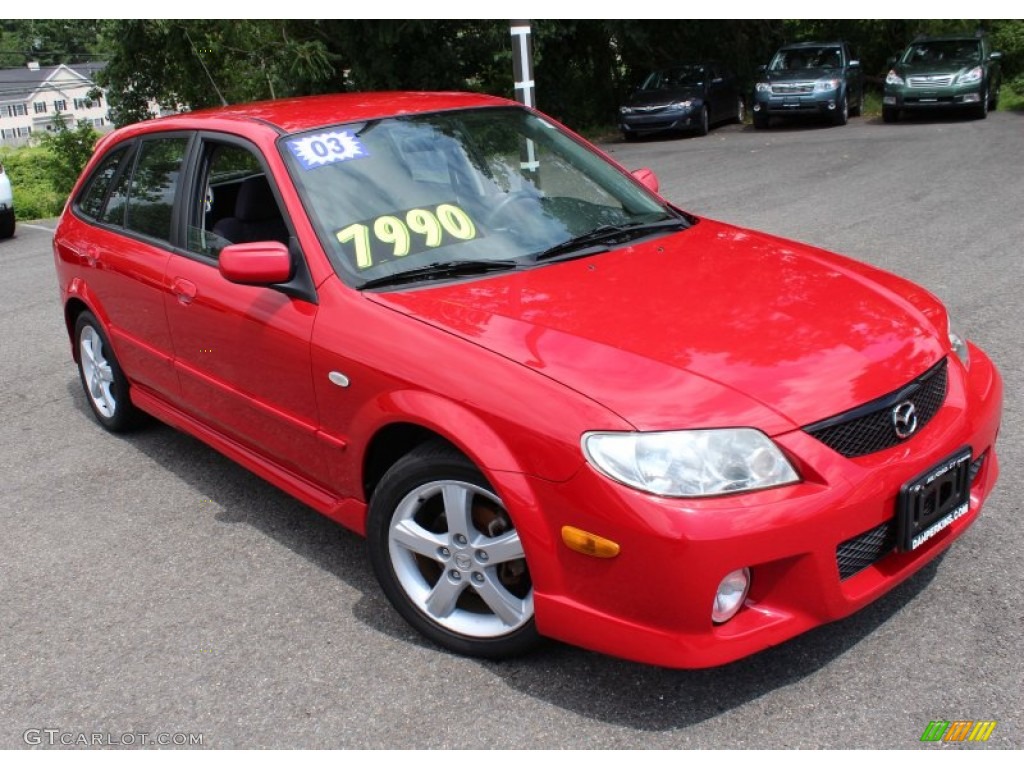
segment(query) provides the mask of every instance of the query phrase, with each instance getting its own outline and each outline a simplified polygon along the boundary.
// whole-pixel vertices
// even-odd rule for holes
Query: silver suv
[[[863,91],[863,75],[860,64],[846,42],[838,41],[825,43],[803,43],[784,46],[779,49],[769,64],[762,68],[755,89],[753,107],[753,123],[755,128],[767,128],[772,117],[820,116],[827,117],[834,125],[844,125],[850,116],[859,115],[862,107]]]

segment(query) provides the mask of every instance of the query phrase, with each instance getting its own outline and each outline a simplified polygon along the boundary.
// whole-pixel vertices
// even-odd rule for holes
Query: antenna
[[[190,36],[187,29],[184,29],[184,33],[193,51],[199,61],[211,84],[220,99],[222,106],[229,106],[229,104],[217,86],[213,78]]]

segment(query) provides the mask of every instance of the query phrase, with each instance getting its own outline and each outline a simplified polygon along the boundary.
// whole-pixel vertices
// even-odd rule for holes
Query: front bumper
[[[498,480],[522,533],[523,520],[531,520],[532,535],[523,539],[534,582],[537,628],[542,634],[608,654],[667,667],[694,668],[720,665],[776,645],[812,628],[851,614],[901,583],[944,550],[974,522],[999,473],[994,446],[1001,416],[1002,384],[998,373],[986,355],[973,347],[969,372],[951,357],[947,400],[932,420],[914,436],[893,448],[848,460],[800,430],[776,437],[805,480],[797,485],[729,497],[699,500],[666,499],[644,494],[614,483],[586,465],[570,480],[561,484],[510,474]],[[969,511],[912,552],[887,551],[855,573],[841,579],[837,556],[839,546],[893,521],[900,486],[964,446],[971,446],[973,458],[986,456],[971,485]],[[721,625],[711,623],[711,609],[717,585],[727,573],[747,566],[752,571],[751,592],[736,617]],[[618,542],[622,549],[615,559],[595,559],[563,546],[559,531],[567,524]]]
[[[924,88],[913,88],[906,86],[886,85],[883,97],[883,106],[910,110],[959,109],[979,106],[983,97],[983,87],[981,83],[974,83],[969,85],[958,85]]]
[[[833,114],[840,106],[841,93],[839,90],[821,91],[803,94],[779,94],[764,92],[755,92],[753,110],[771,116],[800,115],[810,116],[819,115],[823,116]]]
[[[701,124],[701,110],[699,105],[685,109],[687,110],[663,108],[656,111],[646,112],[635,112],[631,114],[620,114],[620,129],[624,134],[637,135],[671,131],[683,131],[696,130]]]

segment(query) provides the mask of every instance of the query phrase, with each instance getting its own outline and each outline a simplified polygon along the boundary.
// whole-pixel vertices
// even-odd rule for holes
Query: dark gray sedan
[[[626,140],[632,140],[643,134],[672,131],[706,135],[712,124],[724,122],[743,122],[745,107],[741,91],[733,74],[714,62],[682,64],[651,72],[620,109],[620,128]]]

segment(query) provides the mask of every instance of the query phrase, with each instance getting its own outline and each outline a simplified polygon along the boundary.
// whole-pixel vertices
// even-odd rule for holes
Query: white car
[[[13,236],[15,228],[15,215],[12,191],[10,181],[4,170],[2,163],[0,163],[0,239],[5,239]]]

